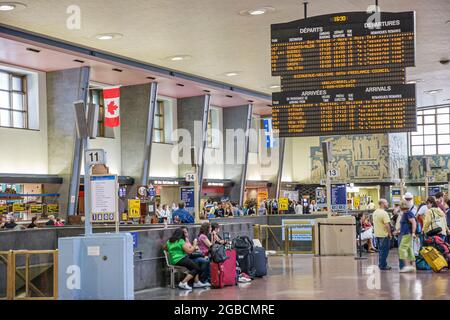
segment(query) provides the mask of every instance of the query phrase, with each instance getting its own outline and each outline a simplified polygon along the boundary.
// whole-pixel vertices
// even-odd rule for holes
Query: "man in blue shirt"
[[[185,203],[180,201],[178,209],[173,212],[172,215],[172,221],[179,221],[179,223],[193,223],[196,221],[195,220],[191,214],[185,209]]]
[[[398,251],[399,253],[399,259],[403,261],[404,267],[399,271],[402,273],[415,272],[415,269],[413,265],[415,258],[413,247],[413,241],[416,237],[416,232],[417,224],[414,213],[410,210],[411,208],[407,201],[402,200],[400,204],[400,208],[403,213],[400,222],[400,230],[401,240]]]

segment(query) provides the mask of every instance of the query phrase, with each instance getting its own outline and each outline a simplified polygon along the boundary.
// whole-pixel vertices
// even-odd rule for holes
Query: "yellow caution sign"
[[[140,205],[141,203],[139,199],[129,199],[128,202],[128,217],[132,219],[135,218],[140,218],[141,215],[140,210]]]
[[[287,198],[279,198],[278,205],[279,212],[280,211],[288,211],[289,209],[289,199]]]
[[[354,197],[353,200],[353,204],[354,208],[358,208],[360,205],[360,197]]]

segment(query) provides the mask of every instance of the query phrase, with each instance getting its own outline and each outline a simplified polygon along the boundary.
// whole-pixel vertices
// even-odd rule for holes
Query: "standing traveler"
[[[428,210],[425,214],[423,226],[423,231],[425,235],[433,230],[434,232],[433,236],[439,236],[445,241],[446,236],[450,233],[447,224],[446,214],[439,208],[438,209],[439,204],[437,202],[432,196],[427,199],[427,206]]]
[[[303,214],[303,207],[300,202],[296,202],[295,209],[295,214]]]
[[[435,194],[435,195],[437,206],[440,209],[445,213],[446,211],[446,206],[445,208],[446,202],[445,204],[444,196],[443,192],[439,192]]]
[[[261,216],[265,215],[267,214],[267,210],[264,202],[261,202],[260,206],[258,210],[258,215]]]
[[[49,215],[48,217],[48,221],[46,223],[47,226],[54,226],[55,222],[55,217],[53,215]]]
[[[373,200],[370,200],[370,202],[367,207],[368,210],[375,210],[375,203],[374,205]]]
[[[31,229],[38,228],[37,223],[36,225],[37,220],[37,216],[33,216],[35,217],[32,217],[31,223],[27,226],[27,229]]]
[[[161,216],[161,210],[160,203],[157,203],[156,206],[156,212],[155,210],[156,217],[158,221],[158,223],[163,223],[163,220]]]
[[[193,223],[196,221],[195,220],[191,214],[185,209],[185,204],[184,202],[180,202],[177,210],[175,210],[172,214],[172,219],[175,221],[179,221],[179,223]]]
[[[171,218],[171,214],[167,204],[163,204],[160,212],[160,216],[162,219],[162,223],[171,223],[170,218]]]
[[[415,272],[415,268],[412,263],[416,260],[414,253],[413,246],[413,241],[416,237],[417,222],[414,214],[411,210],[410,204],[405,200],[401,200],[400,207],[403,213],[401,218],[400,225],[401,242],[400,242],[398,251],[399,253],[399,259],[403,261],[403,268],[399,269],[401,273]]]
[[[318,207],[316,203],[316,200],[312,200],[309,206],[309,213],[312,214],[318,211]]]
[[[14,229],[18,226],[15,222],[15,219],[11,217],[9,221],[5,223],[4,228],[7,229]]]
[[[388,203],[386,199],[380,199],[378,205],[379,203],[379,208],[375,210],[373,214],[374,234],[376,238],[378,243],[379,257],[379,268],[382,270],[391,270],[392,268],[387,263],[387,259],[389,254],[390,246],[390,241],[392,237],[391,231],[390,220],[389,214],[385,211],[388,207]]]
[[[417,212],[418,208],[414,205],[414,198],[412,194],[413,193],[408,192],[404,194],[404,199],[409,206],[410,211],[415,215],[417,214]]]

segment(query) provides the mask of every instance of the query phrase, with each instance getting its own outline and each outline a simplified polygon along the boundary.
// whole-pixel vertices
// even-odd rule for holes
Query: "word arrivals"
[[[202,318],[206,317],[208,311],[208,307],[199,307],[191,306],[193,307],[186,306],[183,304],[182,303],[180,307],[175,307],[174,314],[177,315],[200,315]]]

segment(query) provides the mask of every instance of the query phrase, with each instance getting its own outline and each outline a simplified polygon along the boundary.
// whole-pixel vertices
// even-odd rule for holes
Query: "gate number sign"
[[[86,150],[85,155],[85,157],[87,165],[91,166],[94,165],[105,164],[105,151],[102,149],[89,149],[91,150]]]

